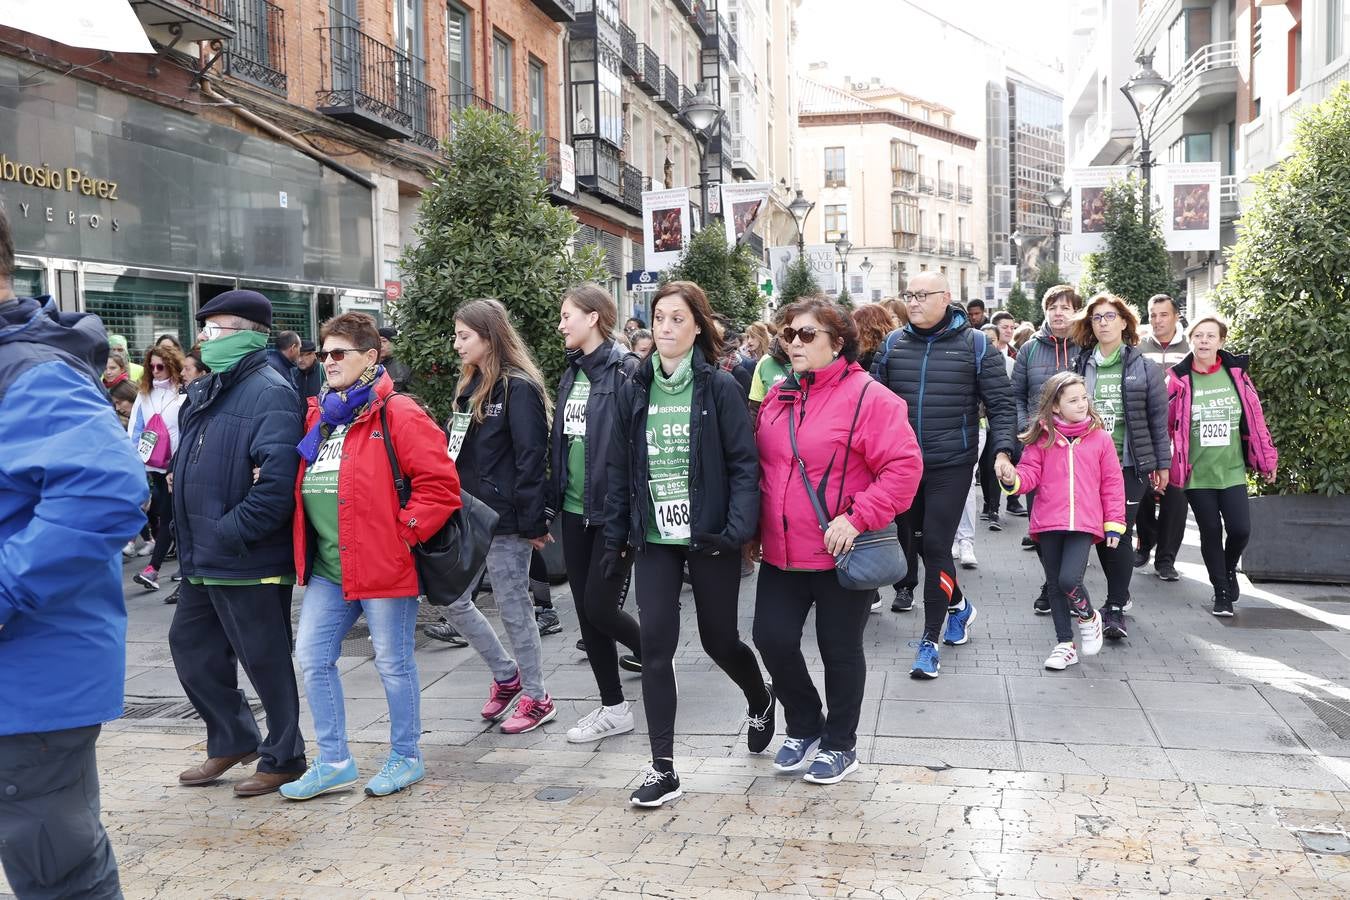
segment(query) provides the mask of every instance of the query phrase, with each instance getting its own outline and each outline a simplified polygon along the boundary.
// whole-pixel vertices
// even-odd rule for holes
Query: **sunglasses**
[[[166,365],[162,363],[155,363],[151,365],[151,370],[155,372],[166,371]]]
[[[829,330],[812,326],[805,326],[797,330],[789,325],[780,330],[781,339],[783,343],[790,344],[797,338],[804,345],[812,343],[818,334],[832,334]]]
[[[326,362],[330,355],[334,361],[342,362],[347,354],[352,353],[363,353],[367,351],[354,348],[337,348],[330,351],[319,351],[315,353],[320,362]]]

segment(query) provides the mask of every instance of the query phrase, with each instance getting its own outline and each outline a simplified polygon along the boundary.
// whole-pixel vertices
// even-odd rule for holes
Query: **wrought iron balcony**
[[[957,256],[957,245],[955,241],[951,240],[942,240],[940,252],[944,255],[949,256]]]
[[[680,103],[679,108],[682,110],[688,106],[692,100],[694,96],[693,92],[686,86],[681,85],[679,95]]]
[[[687,16],[693,13],[690,0],[671,0],[679,11]]]
[[[641,65],[638,44],[633,29],[625,23],[621,23],[619,27],[621,42],[621,60],[624,71],[631,76],[637,77]]]
[[[937,194],[939,197],[950,198],[954,197],[955,191],[953,183],[948,180],[939,180],[938,185]]]
[[[920,176],[919,181],[919,193],[933,194],[935,189],[934,179],[927,176]]]
[[[284,9],[266,0],[236,0],[235,38],[228,46],[224,59],[225,71],[235,77],[285,96],[287,86],[285,47]]]
[[[961,242],[959,246],[959,256],[966,258],[974,258],[975,254],[973,244],[969,242]]]
[[[560,199],[569,200],[575,198],[575,193],[566,191],[562,187],[561,145],[559,140],[554,138],[546,138],[542,140],[541,149],[545,157],[545,164],[541,167],[540,174],[551,194]]]
[[[641,213],[641,197],[644,186],[644,179],[642,173],[637,167],[624,163],[621,170],[621,190],[622,194],[621,205],[630,211],[636,213]]]
[[[671,113],[678,113],[680,109],[680,85],[678,77],[670,67],[662,65],[661,69],[662,79],[662,91],[657,97],[657,102]]]
[[[711,27],[712,15],[707,9],[705,0],[693,0],[691,13],[689,17],[689,22],[701,39],[706,37]]]
[[[971,186],[960,185],[957,190],[958,194],[957,198],[959,202],[966,203],[971,203],[973,200],[973,190]]]
[[[623,200],[621,164],[618,157],[618,152],[607,143],[593,138],[575,140],[576,175],[578,186],[582,189],[617,203]]]
[[[407,55],[379,41],[352,25],[319,27],[321,54],[321,85],[316,106],[319,112],[385,138],[411,138],[414,134],[414,89],[410,80],[412,61]]]
[[[938,244],[937,240],[933,238],[921,237],[918,242],[918,252],[931,254],[936,253]]]
[[[503,109],[481,95],[476,93],[472,85],[453,78],[448,78],[449,90],[447,109],[452,113],[471,107],[477,108],[510,116],[512,111]]]
[[[235,37],[235,0],[132,0],[131,4],[138,19],[149,35],[161,45],[176,46],[195,51],[190,45],[200,41],[228,41]]]
[[[663,90],[663,78],[658,56],[654,49],[646,44],[639,44],[638,49],[640,65],[636,75],[635,81],[638,87],[645,93],[652,96],[660,95]]]
[[[435,88],[420,79],[408,74],[401,77],[401,92],[405,98],[406,106],[412,117],[412,141],[420,146],[430,150],[439,150],[442,127],[442,113]]]
[[[534,5],[542,11],[554,22],[570,23],[576,20],[576,6],[574,0],[533,0]]]

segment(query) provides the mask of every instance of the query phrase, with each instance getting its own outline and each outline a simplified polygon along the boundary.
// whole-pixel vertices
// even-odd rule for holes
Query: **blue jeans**
[[[389,709],[392,748],[405,757],[418,758],[418,742],[421,730],[419,680],[414,656],[417,597],[345,601],[340,586],[315,574],[305,590],[297,637],[296,656],[300,663],[322,763],[335,764],[349,759],[343,692],[336,664],[343,639],[363,612],[375,652],[375,666],[381,678]]]

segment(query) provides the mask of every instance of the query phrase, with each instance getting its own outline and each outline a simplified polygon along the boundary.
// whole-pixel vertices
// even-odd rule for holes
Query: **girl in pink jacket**
[[[1063,670],[1079,661],[1071,626],[1071,610],[1079,625],[1083,655],[1094,655],[1101,649],[1103,632],[1101,615],[1093,609],[1083,583],[1090,546],[1102,540],[1113,549],[1125,531],[1125,492],[1122,472],[1112,436],[1091,404],[1084,378],[1070,372],[1061,372],[1046,380],[1035,419],[1020,439],[1025,445],[1021,461],[1016,467],[1006,462],[995,468],[1007,494],[1037,492],[1030,520],[1030,534],[1039,542],[1057,641],[1045,664],[1046,669]]]

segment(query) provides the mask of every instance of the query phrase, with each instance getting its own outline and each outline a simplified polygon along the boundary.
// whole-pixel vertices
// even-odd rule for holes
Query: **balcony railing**
[[[970,186],[960,185],[957,190],[957,198],[959,202],[968,203],[973,202],[973,190]]]
[[[692,91],[686,86],[681,85],[679,93],[680,101],[679,108],[682,110],[688,107],[688,105],[692,102],[694,95]]]
[[[938,180],[937,191],[938,196],[946,198],[952,198],[955,194],[953,182],[946,180]]]
[[[605,142],[591,138],[575,140],[576,175],[579,188],[616,202],[622,201],[621,166],[617,151]]]
[[[689,18],[690,23],[700,38],[706,37],[711,26],[711,15],[706,6],[704,0],[693,0],[692,7],[692,12]]]
[[[956,256],[957,252],[957,245],[955,241],[951,240],[943,240],[941,243],[941,248],[940,252],[944,255],[949,256]]]
[[[664,64],[661,68],[662,78],[662,92],[657,96],[658,103],[672,113],[678,113],[680,106],[680,85],[679,80],[674,71]]]
[[[1186,61],[1177,77],[1173,79],[1174,87],[1168,98],[1174,100],[1184,95],[1187,84],[1203,73],[1222,68],[1235,68],[1239,65],[1237,45],[1235,41],[1224,41],[1205,45],[1197,49]]]
[[[549,190],[561,197],[570,197],[575,195],[562,189],[562,171],[560,141],[554,138],[546,138],[541,148],[546,158],[545,162],[540,171],[541,176],[547,185]]]
[[[959,256],[966,258],[973,258],[975,255],[973,243],[967,242],[961,242],[959,246]]]
[[[663,89],[663,85],[661,67],[658,56],[654,49],[646,44],[639,44],[638,49],[640,65],[635,80],[638,87],[649,95],[654,96],[659,95]]]
[[[172,42],[188,45],[199,41],[230,40],[236,36],[235,0],[137,0],[132,6],[135,15],[150,35],[165,44]]]
[[[923,176],[919,176],[919,193],[933,194],[935,189],[935,183],[933,177]]]
[[[634,30],[625,23],[621,23],[619,27],[621,42],[621,61],[625,72],[631,76],[635,76],[639,73],[640,61],[638,46]]]
[[[924,237],[920,237],[918,243],[918,248],[919,252],[932,254],[937,252],[937,247],[938,243],[936,239]]]
[[[408,138],[413,136],[412,87],[409,81],[411,62],[409,57],[393,47],[376,40],[353,25],[319,27],[321,54],[321,85],[316,106],[319,112],[386,138]]]
[[[224,57],[226,71],[231,75],[283,95],[287,89],[285,50],[284,9],[267,0],[237,0],[235,26],[236,34]]]
[[[641,197],[644,185],[643,173],[637,167],[624,163],[621,170],[621,205],[635,213],[640,213],[642,204]]]
[[[672,0],[677,9],[686,16],[692,14],[692,9],[690,0]]]
[[[440,145],[440,136],[443,130],[441,123],[441,110],[435,88],[410,74],[401,75],[402,83],[401,88],[406,98],[406,105],[412,116],[412,141],[420,146],[432,150],[438,150]]]
[[[576,5],[573,0],[533,0],[535,6],[545,13],[552,21],[566,23],[576,21]]]
[[[448,78],[449,91],[447,109],[453,113],[471,107],[510,116],[511,112],[500,107],[481,95],[476,93],[472,85],[453,78]]]

